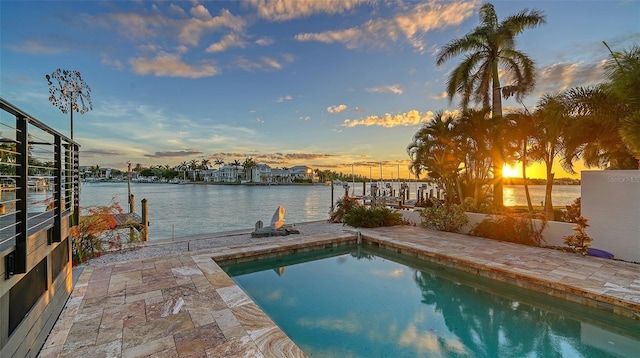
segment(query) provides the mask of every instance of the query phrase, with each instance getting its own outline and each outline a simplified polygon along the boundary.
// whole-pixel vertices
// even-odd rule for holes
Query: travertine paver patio
[[[230,259],[251,256],[257,252],[268,253],[297,250],[312,246],[322,247],[355,241],[355,233],[345,232],[293,238],[259,244],[219,248],[99,267],[85,267],[63,312],[40,353],[41,357],[303,357],[303,353],[224,272],[212,259]],[[536,285],[577,297],[584,297],[586,303],[611,311],[640,319],[640,265],[631,263],[582,256],[549,249],[530,247],[462,235],[432,231],[417,227],[402,226],[359,230],[367,242],[389,247],[419,257],[426,257],[452,266],[469,268],[489,277],[524,285]]]

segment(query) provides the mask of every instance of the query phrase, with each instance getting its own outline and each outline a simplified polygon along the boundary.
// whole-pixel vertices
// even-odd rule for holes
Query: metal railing
[[[59,242],[62,238],[62,220],[67,218],[71,219],[70,227],[79,221],[79,197],[78,144],[47,126],[0,97],[0,187],[1,191],[0,204],[0,252],[13,249],[13,273],[24,273],[26,269],[27,241],[30,236],[45,230],[49,230],[48,237],[49,242]]]

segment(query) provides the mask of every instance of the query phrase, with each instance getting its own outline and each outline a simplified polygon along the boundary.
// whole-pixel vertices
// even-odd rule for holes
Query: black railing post
[[[15,273],[26,273],[27,259],[28,219],[27,207],[28,207],[28,147],[28,123],[27,118],[16,114],[16,172],[17,176],[16,201],[16,223],[17,229],[16,242]]]
[[[62,142],[60,136],[55,135],[54,144],[54,210],[54,231],[53,242],[60,242],[62,237],[62,207],[63,197],[62,193],[63,189],[62,184],[63,164],[62,157]]]
[[[79,224],[80,216],[80,208],[79,185],[79,158],[78,153],[79,149],[78,145],[74,142],[71,143],[73,149],[72,152],[72,188],[73,204],[72,208],[73,212],[72,214],[74,219],[72,226],[75,226]]]

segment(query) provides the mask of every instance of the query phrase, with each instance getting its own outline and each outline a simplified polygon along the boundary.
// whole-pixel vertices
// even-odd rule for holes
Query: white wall
[[[581,215],[588,219],[591,226],[586,229],[587,234],[593,238],[592,247],[604,250],[614,254],[615,258],[633,262],[640,262],[640,170],[608,170],[604,171],[581,171]]]

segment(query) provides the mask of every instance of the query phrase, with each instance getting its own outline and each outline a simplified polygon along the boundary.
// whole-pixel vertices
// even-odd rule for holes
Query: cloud
[[[411,126],[425,123],[432,119],[434,114],[431,110],[421,115],[419,111],[415,110],[410,110],[408,112],[396,115],[386,114],[382,116],[373,115],[360,119],[346,119],[341,126],[347,127],[366,126],[380,126],[390,128],[398,126]]]
[[[435,99],[443,99],[448,98],[448,95],[446,91],[443,92],[439,94],[430,96],[430,98]]]
[[[261,38],[256,40],[255,43],[256,44],[260,46],[266,46],[270,45],[274,43],[274,40],[271,38],[267,37],[263,37]]]
[[[292,62],[292,57],[284,55],[281,61],[277,59],[271,57],[263,56],[255,60],[251,60],[245,57],[240,57],[236,58],[234,65],[235,67],[240,68],[246,71],[253,72],[258,70],[261,71],[267,71],[278,70],[282,69],[285,64]]]
[[[242,37],[237,34],[231,33],[233,34],[228,34],[223,37],[219,42],[211,44],[205,51],[208,53],[222,52],[232,47],[239,47],[241,48],[246,46],[246,42],[242,38]]]
[[[394,85],[381,86],[369,88],[365,89],[369,92],[376,93],[381,93],[388,92],[396,94],[400,94],[404,93],[402,87],[398,84],[394,84]]]
[[[163,52],[159,54],[154,58],[147,58],[141,57],[133,58],[129,60],[134,72],[138,74],[152,74],[159,77],[175,77],[198,78],[214,76],[219,74],[219,69],[212,64],[190,65],[183,62],[180,56]]]
[[[125,153],[117,151],[100,149],[88,149],[84,150],[81,147],[80,152],[83,157],[92,157],[113,156],[117,156],[124,155]]]
[[[122,70],[124,67],[123,63],[120,60],[108,58],[107,54],[102,53],[101,56],[101,63],[107,66],[117,70]]]
[[[50,45],[39,39],[31,39],[20,43],[21,44],[17,46],[13,45],[6,46],[16,52],[22,53],[37,54],[44,54],[49,55],[61,53],[66,51],[66,49],[60,46],[54,46]]]
[[[575,63],[555,63],[544,67],[539,70],[538,84],[537,89],[542,93],[554,93],[562,91],[572,87],[593,85],[601,82],[605,76],[605,72],[604,67],[605,61],[591,63],[586,63],[581,62]]]
[[[348,107],[344,104],[339,104],[341,105],[337,105],[331,106],[327,108],[327,112],[332,113],[340,113],[346,110],[347,108]]]
[[[146,157],[155,158],[169,158],[182,157],[186,157],[194,155],[198,155],[203,154],[203,152],[191,149],[186,149],[188,150],[176,151],[170,151],[156,152],[153,154],[147,154],[143,155]]]
[[[285,101],[286,100],[292,100],[292,96],[291,95],[287,95],[283,97],[279,97],[277,101],[279,103],[281,103]]]
[[[228,9],[222,9],[219,16],[214,17],[210,15],[207,9],[202,5],[198,5],[190,10],[193,17],[185,21],[177,38],[183,43],[194,46],[198,45],[200,38],[205,31],[213,31],[222,28],[228,28],[236,32],[241,33],[247,23],[239,16],[234,16]]]
[[[422,53],[427,48],[422,37],[429,31],[442,29],[451,26],[457,26],[472,15],[476,5],[475,1],[446,2],[442,3],[432,1],[418,4],[404,13],[395,16],[389,19],[378,19],[370,20],[359,26],[340,30],[334,30],[316,33],[301,33],[294,36],[297,41],[316,41],[326,43],[342,43],[348,48],[352,49],[367,46],[383,47],[388,41],[395,42],[402,37],[418,51]]]
[[[249,0],[246,5],[254,7],[259,17],[272,21],[284,21],[299,18],[308,17],[312,15],[320,13],[327,14],[339,14],[353,9],[362,4],[371,3],[371,0],[323,0],[319,1],[305,0]]]

